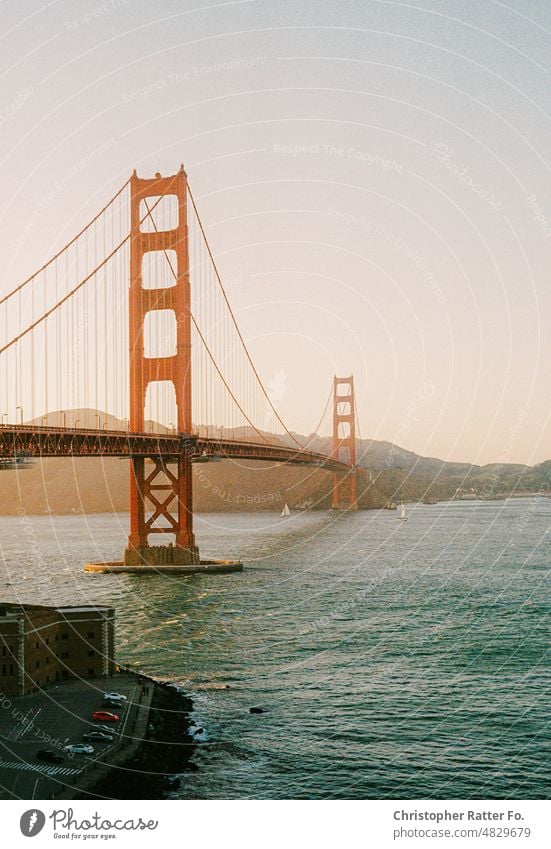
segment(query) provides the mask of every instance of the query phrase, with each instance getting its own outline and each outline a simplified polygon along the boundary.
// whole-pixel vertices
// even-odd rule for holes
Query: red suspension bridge
[[[0,459],[16,461],[31,457],[90,456],[128,457],[130,461],[130,532],[123,562],[126,567],[198,565],[200,561],[193,531],[192,464],[224,457],[318,466],[333,473],[333,508],[356,510],[355,411],[353,378],[335,378],[332,389],[333,431],[327,454],[310,450],[291,433],[277,411],[255,367],[231,307],[183,168],[175,175],[142,180],[135,173],[93,219],[50,260],[0,300],[0,378],[1,394]],[[170,540],[166,545],[151,544],[154,533]]]

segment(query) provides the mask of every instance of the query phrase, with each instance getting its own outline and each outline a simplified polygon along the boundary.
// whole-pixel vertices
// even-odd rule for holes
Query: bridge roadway
[[[147,457],[162,456],[168,461],[175,459],[183,452],[190,452],[192,462],[205,462],[221,458],[270,461],[275,462],[318,466],[328,471],[349,472],[353,468],[345,463],[322,454],[304,449],[275,444],[266,444],[220,438],[180,434],[130,433],[126,431],[55,427],[43,427],[32,425],[1,425],[0,430],[0,460],[10,460],[23,463],[26,458],[53,457]]]

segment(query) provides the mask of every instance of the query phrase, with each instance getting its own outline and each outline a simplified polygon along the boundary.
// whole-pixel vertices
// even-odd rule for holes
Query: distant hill
[[[551,459],[533,467],[511,464],[494,464],[480,466],[464,463],[449,463],[440,459],[420,456],[388,442],[366,439],[357,441],[357,464],[366,470],[358,475],[359,505],[364,508],[382,507],[387,501],[480,497],[493,498],[516,492],[548,492],[551,488]],[[0,471],[0,514],[15,515],[22,509],[31,514],[121,512],[128,511],[129,483],[129,463],[125,460],[110,458],[54,458],[37,461],[28,469]],[[280,510],[286,501],[290,506],[308,509],[329,509],[331,501],[332,475],[324,470],[309,467],[274,465],[257,461],[226,461],[195,464],[194,469],[194,506],[197,511],[239,511]],[[101,427],[107,429],[126,429],[127,423],[96,410],[75,410],[62,413],[51,413],[36,423],[55,426]],[[327,454],[330,448],[330,438],[312,434],[307,436],[295,434],[295,439],[312,450]],[[228,437],[250,439],[253,432],[246,428],[232,430],[216,428],[216,433]],[[155,423],[148,423],[148,429],[163,433],[168,429]],[[271,440],[292,444],[289,437],[268,435]]]

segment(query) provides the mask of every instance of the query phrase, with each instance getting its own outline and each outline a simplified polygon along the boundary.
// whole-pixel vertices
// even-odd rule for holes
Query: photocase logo
[[[286,372],[281,368],[269,381],[267,387],[267,393],[271,403],[275,405],[285,397],[287,390],[287,377]],[[271,419],[273,414],[271,408],[267,408],[265,419],[267,425]]]
[[[46,819],[45,814],[40,810],[36,809],[32,809],[24,812],[20,819],[20,830],[24,836],[33,837],[40,833],[44,826]]]

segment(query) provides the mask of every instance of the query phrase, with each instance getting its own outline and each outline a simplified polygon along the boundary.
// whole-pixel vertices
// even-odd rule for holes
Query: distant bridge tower
[[[187,177],[182,167],[176,175],[164,178],[157,174],[154,179],[139,179],[134,171],[131,181],[130,273],[129,308],[130,388],[129,432],[143,432],[145,428],[144,416],[148,386],[158,381],[169,381],[173,384],[177,409],[177,431],[184,436],[191,436],[191,325],[187,214]],[[131,461],[130,496],[130,533],[124,561],[126,565],[182,565],[199,563],[199,557],[193,531],[191,453],[183,449],[174,457],[151,456],[147,467],[145,457],[133,457]],[[148,313],[154,310],[169,310],[175,315],[176,351],[172,356],[144,356],[144,326]],[[164,256],[175,258],[167,269],[166,278],[144,285],[142,264],[145,256],[153,251],[170,252]],[[162,229],[163,216],[158,212],[165,202],[164,197],[156,210],[155,205],[160,196],[168,196],[167,204],[172,204],[178,219],[173,229]],[[167,546],[149,546],[149,537],[153,534],[171,534],[172,540]],[[154,261],[148,268],[156,268]]]
[[[334,376],[333,395],[333,424],[332,457],[336,460],[340,459],[354,467],[351,471],[344,474],[335,472],[333,478],[332,508],[340,510],[357,510],[357,479],[355,467],[356,461],[355,405],[354,382],[353,376],[340,378]]]

